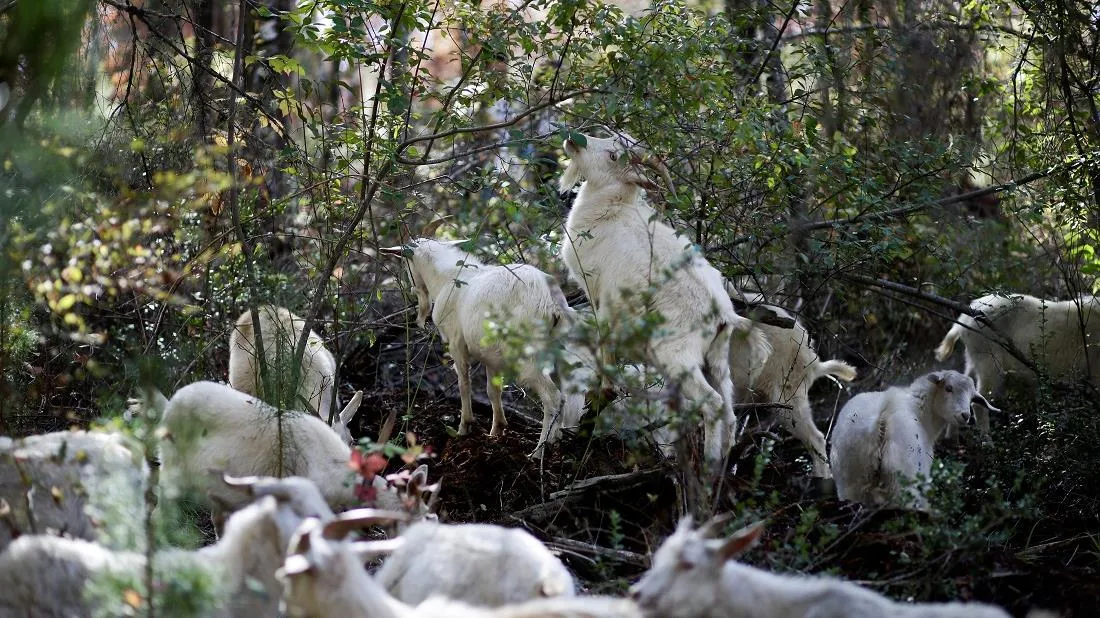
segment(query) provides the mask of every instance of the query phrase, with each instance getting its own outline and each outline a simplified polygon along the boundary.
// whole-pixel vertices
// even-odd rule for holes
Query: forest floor
[[[443,480],[439,508],[445,521],[522,525],[555,549],[591,593],[621,593],[645,570],[649,555],[672,530],[682,511],[677,467],[655,452],[611,437],[594,437],[567,431],[562,441],[550,447],[543,462],[530,457],[540,433],[531,402],[505,398],[510,423],[504,437],[487,436],[491,413],[482,388],[474,387],[475,430],[471,436],[456,437],[459,403],[454,375],[433,344],[415,354],[421,388],[411,391],[394,387],[379,369],[384,358],[373,357],[371,367],[351,367],[345,375],[350,383],[376,385],[366,396],[353,435],[375,437],[385,417],[395,409],[399,416],[398,431],[410,431],[434,454],[429,462],[431,481]],[[773,571],[840,575],[897,598],[976,600],[995,603],[1022,617],[1032,607],[1054,609],[1066,616],[1100,615],[1100,578],[1097,573],[1100,539],[1087,531],[1094,519],[1029,522],[999,521],[1003,536],[981,529],[979,537],[999,539],[999,545],[952,545],[954,530],[933,532],[951,524],[926,514],[866,509],[836,500],[834,491],[808,478],[809,463],[800,444],[777,429],[758,433],[732,466],[718,507],[768,519],[764,543],[742,559]],[[389,352],[399,371],[411,358],[398,346]],[[976,448],[969,435],[955,449]],[[760,449],[771,450],[765,466]],[[819,407],[832,410],[833,399]],[[473,385],[485,384],[475,375]]]

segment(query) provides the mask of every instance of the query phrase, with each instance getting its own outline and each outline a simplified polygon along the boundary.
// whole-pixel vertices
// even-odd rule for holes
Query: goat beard
[[[559,190],[563,192],[570,190],[580,182],[580,172],[579,167],[576,163],[571,162],[566,169],[559,181]]]

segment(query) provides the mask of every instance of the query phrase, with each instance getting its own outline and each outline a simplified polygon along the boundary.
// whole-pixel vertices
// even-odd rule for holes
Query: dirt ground
[[[431,481],[442,479],[441,514],[446,521],[523,525],[559,552],[591,592],[620,593],[644,571],[649,553],[671,532],[682,511],[676,466],[655,452],[611,438],[567,431],[563,440],[549,449],[543,462],[530,458],[540,431],[532,413],[534,406],[515,391],[505,391],[510,423],[506,435],[493,439],[487,435],[492,413],[474,376],[476,430],[470,436],[456,437],[459,401],[453,373],[435,345],[415,355],[419,387],[408,391],[381,383],[387,363],[404,368],[406,353],[393,346],[376,354],[370,367],[346,379],[357,384],[377,384],[365,400],[353,434],[374,437],[391,409],[399,413],[398,431],[411,431],[432,450]],[[1086,522],[1051,522],[1049,531],[1033,530],[1034,538],[1058,538],[1051,546],[1021,553],[1009,542],[971,558],[949,548],[931,562],[908,562],[908,556],[920,555],[921,533],[898,527],[899,512],[887,510],[872,512],[836,500],[831,489],[808,480],[808,463],[802,446],[776,429],[748,443],[727,480],[721,508],[735,508],[740,499],[778,505],[769,512],[765,542],[744,558],[749,562],[776,570],[789,570],[789,562],[772,562],[773,552],[802,544],[813,548],[797,567],[798,572],[839,574],[891,595],[895,586],[926,587],[931,598],[937,598],[935,583],[949,582],[955,599],[994,602],[1021,616],[1034,607],[1053,608],[1068,616],[1100,615],[1100,579],[1095,575],[1096,556],[1086,561],[1073,559],[1080,552],[1097,551],[1089,535],[1071,535],[1059,526],[1087,527]],[[780,438],[754,489],[752,479],[757,453],[767,435]],[[812,506],[817,518],[807,524],[807,512]]]
[[[455,437],[447,430],[458,425],[458,397],[446,389],[407,400],[405,391],[376,391],[366,398],[356,435],[375,435],[390,410],[397,408],[407,430],[432,447],[431,480],[442,479],[441,516],[447,521],[482,521],[525,527],[562,554],[563,559],[591,592],[619,593],[644,571],[648,554],[671,532],[681,511],[675,466],[654,453],[641,452],[618,440],[567,433],[561,443],[553,445],[542,464],[528,456],[535,446],[539,431],[537,424],[513,411],[505,437],[489,438],[487,432],[492,413],[485,401],[475,402],[476,431],[464,438]],[[869,512],[840,502],[807,480],[805,457],[801,444],[785,438],[775,448],[772,463],[764,467],[756,495],[773,492],[773,503],[781,506],[770,513],[766,540],[745,560],[769,567],[769,551],[803,541],[817,547],[814,528],[827,528],[839,532],[805,571],[837,574],[882,589],[876,584],[949,580],[958,592],[957,598],[996,603],[1021,616],[1032,607],[1058,608],[1066,616],[1097,616],[1100,582],[1091,570],[1066,563],[1077,550],[1088,551],[1092,541],[1083,538],[1027,555],[1007,547],[984,554],[998,556],[994,562],[969,561],[962,555],[944,555],[942,563],[909,564],[904,556],[916,555],[921,534],[897,529],[898,511]],[[729,478],[724,507],[733,508],[738,497],[748,494],[756,449],[751,447]],[[802,514],[810,505],[818,511],[815,527],[805,531]],[[603,476],[594,486],[585,487],[585,480]]]

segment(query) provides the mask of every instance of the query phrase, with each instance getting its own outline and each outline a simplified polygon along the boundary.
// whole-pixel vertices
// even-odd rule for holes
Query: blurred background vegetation
[[[377,256],[376,247],[398,244],[401,231],[449,214],[445,235],[472,238],[488,262],[530,262],[567,280],[556,253],[569,198],[557,192],[563,132],[611,127],[642,141],[669,166],[675,184],[649,197],[729,277],[750,280],[778,304],[798,309],[825,357],[845,358],[861,369],[855,392],[906,381],[932,366],[932,351],[956,314],[941,298],[964,302],[999,289],[1058,299],[1097,292],[1100,224],[1100,12],[1088,1],[825,0],[690,2],[678,0],[506,0],[475,3],[450,0],[0,0],[0,435],[44,432],[118,415],[143,378],[168,392],[197,379],[225,379],[229,324],[251,302],[288,305],[322,332],[341,364],[344,397],[359,387],[411,412],[417,394],[451,392],[434,337],[412,327],[412,303],[401,269]],[[843,572],[915,599],[976,595],[1019,609],[1035,603],[1074,608],[1069,590],[1094,577],[1100,555],[1096,393],[1047,384],[1036,393],[1015,393],[991,445],[967,437],[942,472],[943,513],[897,516],[884,547],[838,544],[869,523],[834,504],[819,507],[790,501],[782,473],[804,474],[806,464],[764,471],[781,445],[761,444],[741,471],[742,517],[770,516],[782,523],[764,561],[779,569]],[[907,569],[900,575],[866,568],[879,550]],[[1045,588],[1029,578],[1039,571],[1064,583]],[[824,410],[837,404],[836,392],[819,386]]]

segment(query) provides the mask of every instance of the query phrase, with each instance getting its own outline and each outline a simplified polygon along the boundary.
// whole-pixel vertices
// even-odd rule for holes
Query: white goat
[[[420,604],[435,594],[478,606],[497,607],[539,598],[575,595],[575,586],[572,576],[559,559],[534,537],[524,530],[485,524],[465,524],[447,525],[425,521],[411,526],[398,537],[399,544],[375,574],[375,579],[397,599],[405,603]]]
[[[935,352],[936,360],[943,361],[952,355],[956,342],[961,339],[965,346],[965,373],[973,378],[979,391],[992,398],[997,396],[1005,375],[1010,372],[1031,379],[1034,373],[998,343],[1006,340],[1028,359],[1043,367],[1055,378],[1088,378],[1095,387],[1100,387],[1100,300],[1093,296],[1082,295],[1078,300],[1051,301],[1020,294],[1004,295],[991,294],[974,300],[970,306],[971,311],[983,313],[987,325],[966,314],[960,315]],[[979,410],[977,417],[980,430],[989,433],[988,414]]]
[[[140,449],[132,449],[121,434],[83,431],[62,431],[15,440],[0,436],[0,503],[5,507],[0,509],[0,551],[21,534],[61,533],[78,538],[107,541],[112,545],[131,545],[143,533],[131,525],[140,521],[144,511],[143,493],[148,479],[148,468]],[[107,539],[97,539],[97,533],[108,532],[103,527],[104,520],[114,522]]]
[[[730,362],[737,400],[788,404],[791,410],[780,409],[778,415],[784,428],[802,442],[809,452],[814,477],[831,478],[827,455],[825,437],[815,424],[809,398],[810,387],[818,379],[830,376],[849,383],[856,377],[856,370],[846,362],[838,360],[822,361],[814,350],[814,342],[804,325],[781,307],[762,304],[778,317],[791,319],[794,323],[792,328],[786,329],[754,321],[751,327],[764,335],[771,351],[762,364],[757,364],[750,346],[752,339],[735,337],[731,343]],[[763,299],[760,295],[750,294],[745,297],[746,303],[761,304]]]
[[[295,390],[293,409],[307,409],[318,413],[322,420],[329,422],[333,412],[340,409],[336,380],[337,363],[318,334],[310,330]],[[267,305],[257,308],[265,360],[270,383],[278,388],[284,386],[293,375],[292,358],[306,321],[284,308]],[[229,383],[234,389],[263,398],[259,365],[256,361],[257,349],[251,311],[244,311],[235,322],[230,338]],[[352,440],[347,427],[351,414],[346,418],[341,413],[338,423],[329,423],[348,443]],[[271,402],[273,396],[264,398]]]
[[[339,508],[358,504],[355,489],[355,480],[349,465],[352,449],[320,419],[304,412],[280,411],[251,396],[224,385],[210,382],[197,382],[179,389],[168,402],[161,423],[165,436],[161,443],[162,476],[165,486],[176,492],[202,496],[209,493],[216,510],[222,507],[235,508],[241,506],[237,495],[219,495],[216,487],[210,487],[208,470],[216,470],[239,476],[302,476],[314,482],[330,505]],[[372,480],[379,506],[398,509],[407,501],[380,474]],[[421,513],[424,506],[418,503],[415,507]],[[348,405],[358,405],[358,397]],[[422,467],[421,474],[426,475],[426,467]]]
[[[705,426],[705,458],[714,473],[726,454],[738,425],[732,406],[734,397],[728,357],[731,337],[751,336],[748,321],[736,314],[724,289],[722,277],[690,243],[662,221],[641,195],[641,187],[651,184],[632,167],[637,160],[618,140],[586,137],[583,143],[566,139],[563,149],[572,158],[559,183],[564,191],[583,181],[565,225],[566,239],[560,251],[572,277],[587,294],[600,320],[621,336],[633,322],[650,313],[663,317],[641,357],[629,360],[645,360],[678,386],[690,406],[702,410]],[[750,345],[755,350],[765,349],[759,334]]]
[[[535,349],[549,344],[559,323],[569,320],[570,312],[562,292],[551,276],[532,266],[520,264],[500,266],[483,264],[457,245],[462,243],[420,238],[411,240],[404,246],[379,249],[382,254],[404,256],[418,300],[417,324],[423,328],[430,313],[455,362],[461,400],[461,416],[458,435],[468,435],[473,418],[469,372],[471,359],[483,362],[487,376],[487,392],[494,412],[490,436],[500,436],[507,425],[501,398],[500,377],[505,368],[505,344],[485,342],[485,320],[496,320],[514,329],[530,329]],[[583,393],[563,397],[561,388],[550,376],[550,370],[534,359],[518,363],[516,381],[520,386],[533,389],[540,399],[543,411],[542,430],[534,456],[541,458],[545,444],[558,440],[562,427],[576,426],[585,405]]]
[[[337,520],[324,525],[316,520],[306,520],[301,526],[279,575],[284,580],[286,609],[292,618],[342,618],[350,615],[365,618],[615,618],[642,618],[637,606],[629,600],[592,597],[559,597],[494,608],[475,607],[438,596],[413,607],[394,598],[373,578],[368,575],[362,565],[365,559],[387,552],[392,541],[348,543],[339,541],[352,529],[386,521],[388,514],[368,509],[344,513]]]
[[[931,473],[935,443],[949,426],[964,424],[970,420],[972,402],[998,412],[976,389],[970,378],[956,371],[939,371],[922,376],[907,387],[892,387],[885,391],[858,394],[848,401],[840,412],[833,433],[830,457],[839,498],[874,505],[892,504],[927,508],[924,490]]]
[[[647,616],[666,618],[894,618],[1008,618],[1009,614],[997,607],[978,603],[919,604],[899,603],[852,583],[830,577],[811,577],[776,574],[737,562],[734,558],[756,545],[764,528],[759,524],[742,529],[727,539],[714,538],[728,518],[721,516],[694,530],[690,516],[681,520],[676,530],[654,554],[651,568],[631,589],[631,594]]]
[[[300,479],[292,483],[270,479],[249,479],[242,482],[255,484],[252,493],[259,500],[232,515],[219,542],[196,551],[165,549],[158,551],[155,558],[156,586],[182,569],[204,572],[215,587],[211,608],[201,615],[247,618],[277,615],[281,588],[274,574],[283,562],[289,541],[300,522],[307,517],[331,519],[333,515],[312,485]],[[50,618],[60,616],[86,616],[103,613],[105,608],[94,608],[84,592],[89,579],[108,576],[137,588],[143,581],[146,557],[143,553],[111,550],[90,541],[31,535],[16,539],[0,557],[0,615],[30,618]]]

